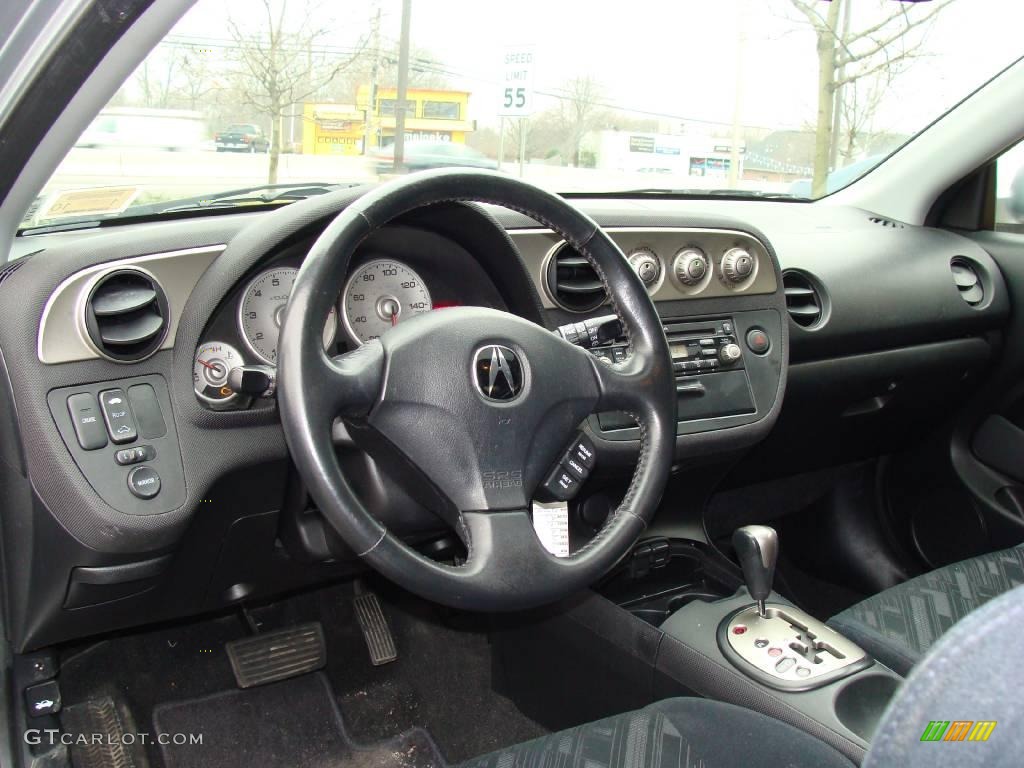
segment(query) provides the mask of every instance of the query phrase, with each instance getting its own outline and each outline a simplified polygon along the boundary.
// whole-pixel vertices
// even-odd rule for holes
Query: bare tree
[[[238,81],[245,101],[271,122],[271,140],[267,182],[274,185],[277,181],[285,112],[294,104],[302,102],[318,93],[354,61],[358,59],[367,42],[363,38],[353,51],[343,53],[326,48],[325,42],[331,30],[321,25],[316,17],[317,4],[311,0],[262,0],[262,13],[256,14],[257,22],[254,30],[229,16],[228,28],[237,50],[239,68]],[[252,7],[245,3],[246,11]]]
[[[844,165],[851,163],[862,148],[865,136],[871,128],[876,114],[887,89],[892,81],[892,74],[882,71],[873,76],[860,79],[848,84],[838,92],[837,107],[839,111],[839,135],[833,137],[832,141],[838,155],[842,156]]]
[[[558,97],[560,101],[559,111],[561,124],[566,138],[563,156],[575,166],[579,166],[581,142],[585,134],[597,125],[604,111],[600,102],[601,88],[598,82],[591,75],[575,77],[564,87]]]
[[[216,74],[210,63],[209,55],[193,50],[185,51],[181,60],[179,69],[182,76],[179,88],[182,100],[190,110],[195,110],[220,88]]]
[[[167,108],[172,100],[179,66],[179,55],[177,50],[158,50],[155,55],[148,56],[140,67],[135,71],[135,79],[141,91],[143,106],[150,108]]]
[[[853,0],[832,0],[826,9],[813,0],[790,0],[815,32],[818,64],[816,135],[812,189],[816,197],[825,193],[832,143],[839,138],[833,136],[833,123],[837,92],[865,78],[885,73],[889,82],[915,59],[921,56],[929,23],[954,0],[939,0],[926,4],[900,2],[878,20],[857,28],[853,18],[850,24],[841,23],[844,6]]]

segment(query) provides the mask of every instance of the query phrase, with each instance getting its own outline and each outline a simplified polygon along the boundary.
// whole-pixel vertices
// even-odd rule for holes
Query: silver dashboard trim
[[[774,269],[759,269],[762,262],[770,263],[769,251],[764,243],[752,233],[740,230],[694,227],[638,227],[608,227],[604,228],[625,254],[641,246],[653,250],[665,270],[671,270],[672,260],[681,248],[691,245],[701,248],[707,256],[710,264],[709,275],[694,291],[682,292],[673,280],[664,280],[650,293],[652,301],[685,300],[695,298],[721,298],[740,295],[771,294],[778,289]],[[539,290],[543,306],[550,309],[561,308],[550,296],[546,278],[547,265],[551,255],[565,240],[546,228],[510,229],[508,234],[520,252]],[[705,240],[709,237],[731,245],[741,244],[754,254],[758,264],[753,278],[735,287],[721,280],[721,258],[728,248],[721,245],[710,248]],[[667,242],[672,236],[680,239]]]
[[[226,243],[132,257],[100,264],[78,271],[61,282],[49,297],[42,312],[37,339],[37,357],[43,364],[57,364],[92,359],[108,359],[96,350],[85,328],[84,304],[97,281],[112,271],[127,268],[135,268],[148,274],[162,286],[167,298],[170,315],[166,334],[160,350],[173,348],[178,320],[185,304],[202,275],[218,255],[226,248]]]

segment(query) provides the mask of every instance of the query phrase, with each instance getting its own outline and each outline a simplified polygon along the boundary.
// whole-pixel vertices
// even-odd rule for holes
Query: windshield
[[[916,2],[853,0],[636,0],[628,4],[523,0],[497,11],[492,3],[457,0],[241,0],[200,0],[136,70],[63,160],[27,216],[25,226],[40,226],[216,205],[280,203],[331,189],[439,167],[492,168],[559,192],[635,192],[817,199],[854,181],[933,120],[1018,57],[1021,47],[1017,2],[987,0],[982,14],[975,0]]]

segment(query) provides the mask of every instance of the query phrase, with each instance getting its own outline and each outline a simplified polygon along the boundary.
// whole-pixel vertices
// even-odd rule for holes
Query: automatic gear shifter
[[[757,525],[740,527],[734,532],[732,541],[742,568],[748,591],[757,602],[758,613],[762,618],[766,617],[765,601],[771,592],[778,551],[778,535],[772,527]]]
[[[756,680],[781,690],[809,690],[858,671],[873,663],[864,650],[821,622],[781,599],[767,606],[765,602],[771,593],[778,552],[778,537],[775,530],[768,526],[752,525],[736,529],[732,539],[750,596],[756,600],[756,607],[742,600],[742,606],[728,615],[719,625],[718,640],[723,652],[737,667]]]

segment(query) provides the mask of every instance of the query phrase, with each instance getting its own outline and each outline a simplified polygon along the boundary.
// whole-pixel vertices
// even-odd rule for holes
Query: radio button
[[[731,364],[740,360],[742,354],[739,346],[733,342],[722,346],[719,352],[719,359],[724,364]]]

